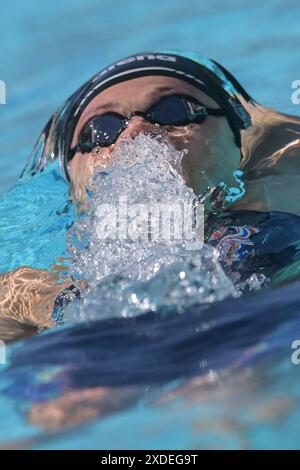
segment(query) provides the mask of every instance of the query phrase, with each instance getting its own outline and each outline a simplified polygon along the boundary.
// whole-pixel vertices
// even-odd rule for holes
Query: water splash
[[[99,227],[103,228],[103,212],[98,209],[105,204],[112,209],[119,204],[120,196],[126,197],[129,204],[143,204],[143,208],[155,203],[167,208],[171,206],[175,200],[187,205],[196,201],[193,191],[187,187],[181,173],[181,160],[184,153],[178,152],[166,138],[144,135],[139,135],[134,140],[124,141],[112,155],[110,161],[110,166],[95,177],[95,185],[88,212],[74,226],[68,236],[69,250],[72,256],[71,272],[74,278],[83,278],[89,286],[83,302],[69,306],[66,318],[74,320],[84,320],[115,316],[133,316],[149,311],[182,312],[188,307],[197,303],[209,303],[238,294],[232,283],[225,275],[217,259],[218,255],[214,249],[205,245],[199,250],[189,251],[185,233],[180,239],[174,236],[164,238],[160,232],[158,238],[145,237],[143,230],[145,226],[139,227],[136,214],[132,215],[130,222],[135,228],[139,236],[134,238],[117,236],[111,231],[107,232],[109,236],[99,238]],[[112,213],[107,215],[113,220]],[[187,213],[183,221],[191,214]]]

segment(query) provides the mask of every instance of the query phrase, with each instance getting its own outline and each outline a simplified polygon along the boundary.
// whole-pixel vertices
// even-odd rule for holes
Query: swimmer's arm
[[[23,339],[34,334],[38,332],[38,328],[30,325],[26,325],[19,322],[5,315],[0,314],[0,341],[2,341],[6,344],[19,340]]]
[[[55,300],[61,291],[70,284],[70,280],[66,278],[63,282],[58,282],[60,278],[59,274],[45,270],[34,269],[27,267],[22,267],[13,271],[6,273],[0,275],[0,338],[4,341],[12,341],[29,334],[32,334],[40,329],[52,327],[53,323],[51,317]]]

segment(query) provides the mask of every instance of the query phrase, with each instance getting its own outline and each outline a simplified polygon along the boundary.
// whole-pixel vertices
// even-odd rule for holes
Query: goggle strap
[[[206,107],[207,114],[213,116],[225,116],[226,114],[225,112],[220,109],[218,109],[210,108]]]

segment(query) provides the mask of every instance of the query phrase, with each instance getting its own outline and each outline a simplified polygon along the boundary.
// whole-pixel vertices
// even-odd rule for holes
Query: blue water
[[[36,337],[8,349],[8,366],[0,373],[0,441],[4,447],[51,448],[300,448],[298,437],[300,388],[298,379],[300,368],[291,364],[291,342],[299,337],[299,282],[262,292],[249,299],[227,300],[208,309],[196,308],[182,316],[154,317],[147,315],[130,320],[117,319],[63,329]],[[0,50],[0,78],[7,83],[7,104],[0,107],[0,193],[4,194],[13,187],[36,138],[50,115],[74,89],[108,63],[137,51],[164,48],[193,50],[219,61],[236,76],[250,94],[264,104],[285,112],[299,115],[299,109],[291,103],[291,82],[298,79],[299,5],[297,1],[217,1],[187,2],[166,0],[156,5],[135,0],[124,5],[114,1],[71,1],[43,3],[33,0],[23,3],[19,1],[1,6],[0,24],[4,46]],[[74,219],[73,209],[67,205],[67,189],[58,172],[45,175],[22,187],[18,186],[0,200],[1,226],[0,271],[4,272],[24,264],[48,269],[54,258],[66,255],[65,232]],[[97,403],[98,415],[84,425],[56,430],[30,424],[30,412],[40,403],[48,403],[61,395],[99,387],[105,391]]]

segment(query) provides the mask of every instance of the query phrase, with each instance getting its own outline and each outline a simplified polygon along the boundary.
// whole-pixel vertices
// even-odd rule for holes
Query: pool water
[[[298,438],[300,389],[298,380],[300,369],[292,363],[292,342],[298,338],[300,305],[299,281],[290,282],[246,296],[233,296],[229,281],[220,276],[218,285],[225,294],[209,304],[191,304],[184,313],[159,311],[126,316],[103,315],[103,305],[92,297],[83,313],[94,311],[102,314],[74,322],[76,312],[70,313],[70,323],[9,347],[7,351],[7,366],[0,365],[0,440],[2,448],[69,449],[157,448],[161,449],[204,448],[300,448]],[[114,1],[67,1],[55,5],[31,0],[25,4],[4,5],[0,23],[6,46],[0,50],[1,78],[7,82],[7,104],[0,107],[0,162],[1,220],[0,271],[5,272],[23,265],[44,269],[69,255],[66,233],[75,221],[74,208],[68,202],[67,187],[56,164],[39,177],[17,184],[17,179],[35,140],[49,116],[72,91],[102,67],[118,58],[143,50],[167,48],[193,50],[217,60],[233,73],[253,97],[263,104],[291,114],[299,114],[299,109],[291,101],[291,83],[297,79],[297,45],[300,33],[297,20],[300,9],[296,1],[240,2],[227,0],[221,3],[216,1],[190,2],[188,10],[184,1],[165,1],[155,8],[149,4],[133,1],[122,7]],[[280,281],[286,281],[299,270],[299,263],[295,263],[277,275]]]

